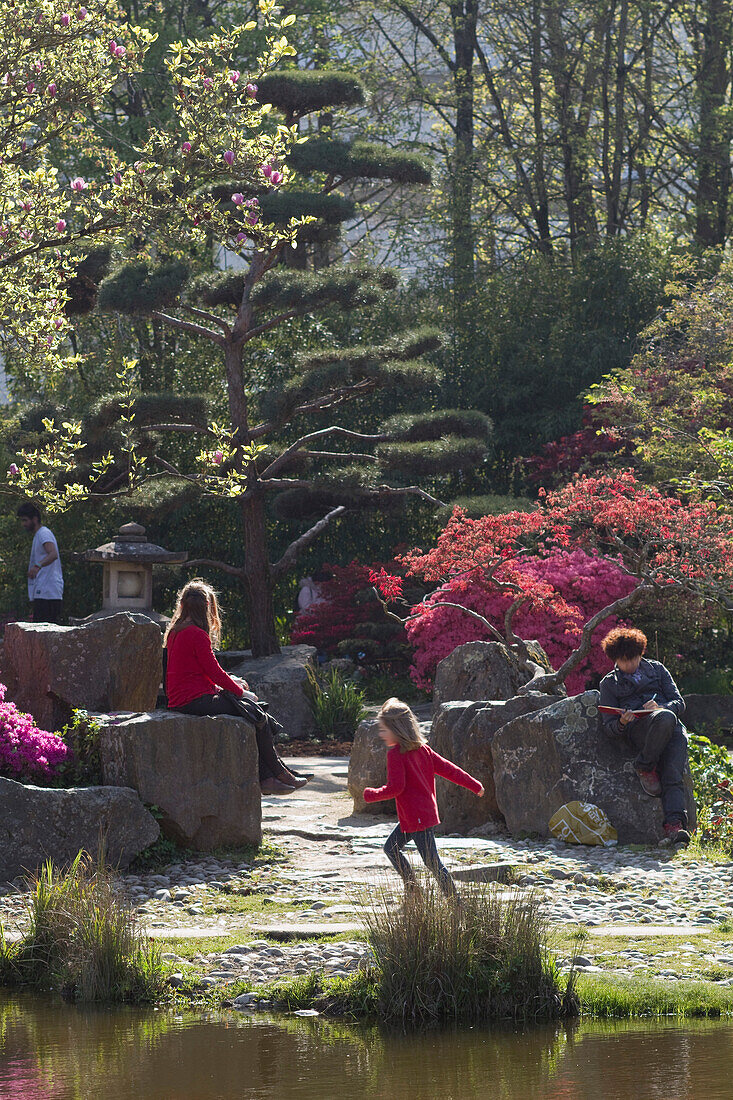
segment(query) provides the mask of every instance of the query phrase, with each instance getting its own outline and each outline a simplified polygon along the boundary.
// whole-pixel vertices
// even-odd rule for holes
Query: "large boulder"
[[[204,851],[227,845],[259,844],[261,840],[261,796],[258,774],[258,753],[254,729],[241,719],[228,716],[200,717],[168,711],[106,718],[100,735],[100,753],[104,782],[115,786],[132,787],[146,803],[157,807],[161,813],[161,827],[164,834],[183,846]]]
[[[136,792],[128,788],[98,787],[64,789],[42,788],[0,778],[0,881],[7,881],[27,872],[33,873],[48,859],[58,866],[68,865],[82,849],[96,857],[102,839],[109,863],[114,867],[126,868],[134,857],[157,840],[160,833],[158,824],[142,803]]]
[[[682,719],[690,731],[705,736],[714,740],[719,740],[733,732],[733,695],[711,694],[693,694],[685,696],[686,709]]]
[[[492,746],[496,799],[510,832],[549,835],[548,822],[559,807],[572,800],[586,801],[601,807],[617,831],[620,844],[655,844],[663,833],[661,801],[644,795],[634,770],[631,753],[601,730],[598,715],[599,692],[588,691],[580,695],[560,700],[535,713],[528,713],[507,723],[495,733]],[[696,818],[691,781],[688,776],[687,786],[689,823],[694,826]]]
[[[534,712],[546,706],[552,701],[550,697],[535,692],[502,701],[452,702],[442,705],[433,720],[430,742],[432,748],[479,780],[484,785],[485,795],[479,799],[471,792],[439,777],[435,780],[442,826],[447,832],[465,832],[479,827],[490,821],[503,821],[503,816],[496,800],[492,746],[495,734],[506,723],[522,715]]]
[[[269,704],[269,712],[283,725],[285,738],[296,739],[311,737],[316,731],[315,721],[307,697],[308,670],[316,668],[316,648],[305,645],[283,647],[279,655],[254,659],[250,651],[225,651],[218,655],[221,663],[227,672],[244,678],[256,694]]]
[[[497,642],[476,641],[460,645],[438,664],[434,684],[433,701],[435,710],[442,704],[452,701],[506,700],[514,697],[519,689],[531,678],[524,664],[515,653],[504,644]],[[526,642],[531,659],[550,671],[550,665],[546,655],[537,642]]]
[[[73,709],[80,708],[92,711],[135,711],[155,708],[162,674],[162,640],[159,628],[144,615],[121,613],[74,627],[42,623],[9,623],[5,631],[2,672],[7,688],[7,695],[21,710],[32,714],[38,726],[48,730],[60,730],[69,719]]]
[[[368,804],[364,802],[363,791],[365,787],[380,787],[386,783],[386,748],[378,733],[378,722],[376,717],[369,717],[361,722],[355,734],[349,762],[347,784],[349,793],[353,800],[354,813],[367,813],[396,816],[396,808],[394,800]]]

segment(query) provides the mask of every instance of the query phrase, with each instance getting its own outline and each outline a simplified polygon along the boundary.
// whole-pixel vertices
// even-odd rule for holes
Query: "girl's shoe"
[[[292,794],[294,789],[291,785],[288,785],[273,777],[269,777],[260,781],[261,794],[267,795]]]

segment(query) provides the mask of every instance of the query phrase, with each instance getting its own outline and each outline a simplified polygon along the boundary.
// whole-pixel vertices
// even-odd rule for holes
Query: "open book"
[[[615,715],[619,716],[627,712],[625,708],[608,706],[599,706],[598,709],[601,713]],[[646,716],[654,712],[647,709],[638,709],[628,712],[638,716]]]

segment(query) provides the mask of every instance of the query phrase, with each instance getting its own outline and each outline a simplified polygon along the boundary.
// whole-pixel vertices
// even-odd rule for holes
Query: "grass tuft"
[[[115,889],[113,878],[102,860],[96,861],[81,851],[67,871],[59,871],[49,861],[38,874],[27,879],[29,918],[28,932],[19,943],[8,943],[0,925],[0,980],[1,984],[28,986],[44,989],[53,988],[69,999],[88,1002],[123,1003],[154,1003],[162,994],[167,974],[158,946],[148,941],[140,931],[131,908]]]
[[[683,1018],[716,1018],[733,1013],[733,989],[702,982],[688,981],[672,982],[642,978],[637,975],[629,979],[598,975],[579,975],[577,983],[577,991],[582,1015],[597,1019],[674,1017]]]

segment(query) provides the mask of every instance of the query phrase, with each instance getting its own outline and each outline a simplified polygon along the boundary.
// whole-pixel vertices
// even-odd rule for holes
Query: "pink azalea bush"
[[[0,776],[20,780],[53,775],[67,759],[70,750],[58,735],[41,730],[36,727],[32,716],[19,712],[14,703],[5,701],[6,686],[0,683]]]
[[[521,638],[538,640],[545,650],[554,668],[558,668],[577,644],[582,624],[602,608],[633,590],[636,582],[615,562],[579,550],[556,552],[544,558],[529,557],[521,561],[520,569],[536,580],[549,583],[572,609],[577,609],[577,618],[560,614],[554,606],[520,609],[514,620],[514,630]],[[512,596],[487,583],[476,571],[451,579],[412,611],[414,615],[407,624],[407,634],[413,650],[412,679],[420,688],[431,688],[437,664],[458,646],[470,641],[493,639],[481,623],[456,609],[434,607],[442,601],[449,601],[479,612],[503,634],[504,615],[512,600]],[[605,634],[619,624],[619,620],[611,616],[598,627],[590,655],[566,680],[568,694],[576,694],[611,668],[610,663],[597,644]]]

